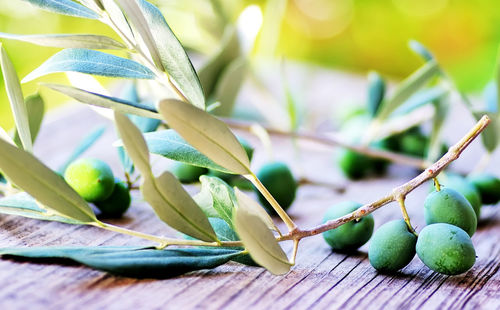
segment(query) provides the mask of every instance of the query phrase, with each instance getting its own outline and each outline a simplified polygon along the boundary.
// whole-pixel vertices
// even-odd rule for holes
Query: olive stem
[[[289,216],[283,209],[275,199],[269,192],[254,173],[243,176],[252,182],[252,183],[265,198],[276,212],[289,229],[289,233],[297,230],[297,226]]]
[[[409,231],[415,235],[418,236],[415,230],[411,224],[410,218],[407,211],[405,204],[405,197],[401,196],[400,195],[397,199],[397,201],[400,207],[401,211],[403,215],[403,218],[408,227]]]
[[[300,177],[297,181],[298,185],[311,185],[328,188],[338,193],[343,193],[346,191],[346,187],[342,185],[328,182],[319,181],[310,179],[306,177]]]
[[[437,192],[438,190],[438,193],[441,189],[441,186],[439,181],[438,181],[437,177],[434,177],[433,179],[435,188]]]
[[[267,126],[263,126],[269,134],[284,136],[311,141],[325,145],[342,147],[350,150],[370,157],[388,160],[392,162],[414,167],[421,169],[425,169],[428,165],[427,162],[419,158],[404,155],[388,151],[375,149],[367,146],[357,145],[352,144],[337,137],[338,136],[320,134],[304,131],[298,131],[290,132]],[[234,129],[250,131],[252,127],[252,123],[243,121],[226,118],[221,119],[229,126]]]

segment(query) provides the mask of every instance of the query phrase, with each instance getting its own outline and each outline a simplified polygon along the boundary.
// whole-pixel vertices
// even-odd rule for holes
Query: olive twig
[[[384,159],[392,162],[414,167],[421,169],[425,169],[429,163],[421,159],[388,151],[375,149],[367,146],[355,145],[341,139],[337,136],[333,135],[318,134],[305,131],[298,131],[290,132],[267,126],[262,126],[269,134],[281,136],[285,136],[299,139],[311,141],[325,145],[342,147],[367,156],[375,158]],[[222,120],[229,126],[234,129],[249,131],[251,130],[253,123],[233,119],[223,118]]]
[[[450,163],[459,158],[461,154],[478,135],[488,126],[491,121],[487,115],[484,115],[468,133],[458,142],[454,145],[450,147],[447,153],[437,161],[431,165],[415,178],[400,186],[395,188],[391,193],[373,202],[366,204],[354,211],[346,215],[336,219],[328,221],[323,224],[313,228],[304,230],[297,230],[283,236],[278,240],[291,240],[316,235],[338,227],[348,222],[355,220],[373,212],[383,206],[391,202],[397,201],[398,197],[405,197],[411,192],[425,182],[434,178],[442,172]]]

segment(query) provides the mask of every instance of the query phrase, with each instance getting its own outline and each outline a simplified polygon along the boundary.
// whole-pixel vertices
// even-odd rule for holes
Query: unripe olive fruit
[[[431,269],[437,272],[448,275],[455,275],[463,273],[470,269],[474,265],[476,258],[476,254],[471,240],[469,236],[465,231],[458,227],[447,223],[436,223],[423,228],[418,237],[416,248],[417,255],[424,264]]]
[[[362,154],[346,149],[341,149],[337,155],[337,161],[340,168],[343,173],[347,178],[355,180],[360,179],[369,174],[373,166],[373,163],[370,158]]]
[[[105,200],[112,194],[115,184],[113,173],[110,167],[104,162],[98,159],[90,159],[88,158],[75,161],[68,166],[64,174],[64,177],[66,181],[81,197],[90,202],[96,202]]]
[[[116,178],[114,189],[111,195],[106,199],[102,201],[95,203],[96,207],[100,210],[103,216],[113,218],[118,218],[122,216],[128,209],[131,202],[131,198],[129,189],[126,183]]]
[[[404,220],[395,220],[386,223],[376,230],[370,242],[368,255],[370,263],[374,268],[382,272],[394,272],[403,268],[410,263],[415,255],[415,246],[418,238],[413,233],[409,231],[408,227]]]
[[[483,204],[496,204],[500,199],[500,180],[495,176],[491,174],[485,173],[480,173],[482,174],[477,174],[469,176],[468,179],[476,188],[479,191]]]
[[[269,162],[261,167],[257,174],[258,178],[284,210],[288,209],[295,199],[296,192],[298,185],[288,166],[282,162]],[[274,213],[274,210],[264,197],[256,190],[259,196],[260,201],[269,213]]]
[[[408,133],[401,136],[400,144],[401,152],[405,154],[421,158],[425,156],[426,150],[428,146],[428,138],[421,133]]]
[[[468,200],[475,212],[477,220],[480,216],[481,206],[482,206],[481,199],[479,192],[473,184],[463,177],[459,175],[447,175],[447,176],[442,185],[447,188],[450,188],[455,190],[464,196]]]
[[[198,182],[200,176],[208,172],[208,169],[181,162],[176,162],[171,169],[171,171],[178,179],[182,183],[186,183],[186,184]]]
[[[374,220],[372,215],[368,214],[360,219],[348,222],[334,229],[327,231],[322,234],[325,240],[333,250],[346,252],[347,251],[352,251],[357,249],[366,243],[370,238],[373,232],[374,226]],[[341,217],[358,209],[362,205],[356,202],[350,201],[346,201],[336,204],[329,208],[324,217],[324,222]]]
[[[428,195],[424,203],[424,216],[427,224],[440,223],[446,223],[460,227],[464,230],[471,236],[475,233],[477,226],[477,220],[476,215],[471,205],[463,195],[456,191],[450,188],[443,188],[439,191],[433,192]]]

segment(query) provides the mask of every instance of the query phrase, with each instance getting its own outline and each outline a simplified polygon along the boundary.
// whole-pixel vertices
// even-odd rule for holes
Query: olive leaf
[[[239,42],[236,29],[234,26],[227,26],[224,32],[220,45],[214,55],[212,55],[208,61],[199,69],[198,73],[201,84],[207,97],[210,97],[214,91],[217,82],[221,74],[228,64],[238,57],[239,53],[240,53]]]
[[[201,209],[191,197],[184,189],[178,180],[170,172],[165,172],[158,177],[154,177],[153,173],[150,166],[149,153],[146,143],[141,133],[135,125],[125,116],[115,111],[115,116],[116,124],[126,150],[135,165],[139,170],[143,178],[141,186],[141,191],[145,200],[151,205],[160,219],[173,228],[183,233],[204,241],[217,241],[216,236],[207,218]]]
[[[428,152],[427,153],[427,158],[430,162],[434,162],[440,157],[442,145],[441,134],[442,127],[444,123],[449,111],[449,104],[445,96],[439,100],[433,102],[435,109],[435,113],[432,122],[432,128],[429,140]]]
[[[104,10],[111,22],[106,21],[105,17],[104,21],[116,26],[123,34],[124,38],[135,42],[135,37],[131,28],[122,11],[118,5],[114,0],[98,0],[102,6]]]
[[[500,130],[500,125],[498,122],[498,117],[496,113],[491,113],[487,111],[473,111],[473,115],[476,120],[480,120],[483,115],[487,115],[490,119],[490,124],[486,128],[481,134],[482,141],[484,146],[489,153],[491,153],[495,150],[498,145],[500,138],[498,134]]]
[[[82,34],[51,34],[29,35],[24,35],[5,33],[0,32],[0,38],[11,39],[30,43],[42,46],[61,48],[76,48],[99,49],[107,49],[118,50],[127,48],[123,44],[111,38],[102,35]]]
[[[51,84],[43,83],[44,86],[64,94],[80,102],[95,106],[114,109],[123,113],[128,113],[150,118],[160,119],[161,117],[156,111],[156,110],[147,105],[136,102],[132,102],[117,98],[91,92],[78,88],[70,86],[58,84]]]
[[[419,91],[410,97],[405,103],[401,105],[397,108],[391,113],[391,117],[401,116],[407,114],[416,109],[430,103],[440,100],[449,94],[449,90],[441,86],[437,86],[429,88]]]
[[[13,145],[16,145],[12,138],[11,137],[5,130],[4,128],[0,127],[0,139],[2,139],[8,142]]]
[[[244,58],[238,58],[229,64],[221,74],[216,86],[214,98],[220,102],[221,106],[216,109],[216,114],[227,116],[231,114],[238,94],[246,76],[248,69],[248,61]]]
[[[435,59],[431,52],[422,44],[419,42],[415,40],[410,40],[408,44],[409,48],[414,51],[414,52],[420,56],[426,61],[430,61]]]
[[[149,278],[162,279],[169,278],[197,270],[214,268],[242,255],[241,251],[224,249],[170,249],[158,250],[151,247],[143,247],[125,246],[121,247],[102,246],[98,247],[42,247],[20,248],[0,248],[0,254],[4,258],[25,258],[46,262],[51,259],[64,259],[82,264],[95,269],[122,276],[137,278]]]
[[[34,219],[52,221],[56,221],[65,223],[70,224],[85,224],[85,223],[74,219],[54,214],[50,212],[46,209],[39,206],[35,199],[34,199],[26,193],[22,192],[20,193],[0,198],[0,213],[10,215],[20,216]]]
[[[202,186],[202,190],[205,189],[209,192],[212,197],[212,207],[217,213],[220,218],[227,222],[230,227],[233,227],[233,212],[235,209],[236,197],[233,189],[222,180],[216,177],[212,177],[204,175],[200,177],[200,181]]]
[[[77,17],[92,19],[98,19],[99,15],[93,11],[86,7],[73,1],[69,0],[22,0],[32,4],[33,5],[45,10],[56,13],[66,15]]]
[[[236,206],[239,202],[244,203],[245,207],[248,212],[252,213],[261,219],[261,221],[265,223],[268,229],[279,232],[279,230],[274,223],[270,215],[266,212],[264,208],[251,198],[245,194],[237,188],[234,188],[235,196],[237,199]]]
[[[238,200],[238,205],[234,217],[234,223],[236,231],[241,240],[253,259],[259,264],[274,274],[278,275],[287,273],[292,265],[288,260],[287,256],[278,243],[273,234],[259,216],[252,212],[252,210],[247,208],[247,197],[243,196],[241,192],[236,191],[236,196]]]
[[[378,121],[383,121],[397,108],[413,95],[417,91],[427,83],[432,77],[441,72],[439,67],[435,60],[430,60],[399,84],[392,96],[379,107],[379,111],[377,117]]]
[[[154,73],[146,67],[132,60],[93,50],[78,48],[69,48],[61,51],[52,56],[40,66],[25,77],[22,81],[23,84],[45,75],[53,73],[70,71],[103,76],[139,79],[154,79]]]
[[[167,129],[154,132],[145,133],[144,137],[151,153],[163,156],[170,159],[201,167],[212,169],[228,173],[231,172],[215,163],[192,146],[185,141],[179,134],[172,129]]]
[[[213,200],[212,196],[210,192],[207,188],[202,188],[200,192],[191,197],[193,198],[193,199],[196,203],[202,210],[206,216],[210,219],[211,218],[219,218],[220,216],[217,211],[213,208]]]
[[[25,103],[27,110],[31,139],[32,143],[34,143],[39,132],[44,115],[45,109],[45,105],[43,99],[39,94],[35,94],[26,98]],[[14,136],[14,140],[17,146],[22,145],[20,138],[19,133],[16,129]]]
[[[249,159],[244,149],[230,130],[225,123],[202,110],[178,100],[166,99],[159,102],[158,108],[161,115],[167,122],[169,126],[175,130],[190,144],[217,164],[236,174],[251,174]]]
[[[152,31],[146,18],[143,11],[139,5],[139,1],[135,0],[117,0],[118,3],[122,10],[137,32],[142,39],[156,67],[162,70],[164,69],[162,63],[155,40],[153,36]]]
[[[26,151],[21,150],[5,141],[0,139],[0,169],[6,176],[11,181],[20,188],[28,193],[42,204],[64,216],[86,223],[91,223],[96,221],[95,215],[90,206],[65,182],[61,176],[55,173],[35,157]]]
[[[376,117],[376,116],[384,98],[385,93],[386,89],[386,85],[384,79],[376,72],[370,72],[368,76],[368,94],[367,105],[368,111],[372,117]]]
[[[32,141],[28,117],[28,113],[24,99],[24,98],[17,74],[11,61],[1,43],[0,44],[0,62],[6,90],[14,118],[15,124],[18,131],[20,139],[24,149],[30,152],[33,151]]]
[[[68,158],[58,169],[59,173],[63,174],[68,166],[79,157],[93,145],[102,135],[105,131],[106,128],[103,126],[99,126],[84,137]]]
[[[205,99],[199,78],[187,54],[179,41],[170,28],[165,19],[157,7],[144,0],[138,0],[137,3],[145,17],[146,22],[145,27],[148,26],[151,33],[155,50],[158,54],[162,65],[164,69],[173,79],[184,95],[192,104],[201,109],[205,109]],[[129,2],[121,0],[120,2]]]

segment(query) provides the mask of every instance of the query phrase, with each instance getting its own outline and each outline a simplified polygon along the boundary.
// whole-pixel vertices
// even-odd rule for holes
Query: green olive
[[[402,136],[400,142],[400,148],[402,153],[413,156],[423,158],[426,154],[426,150],[428,146],[428,138],[421,133],[407,133]]]
[[[477,174],[469,176],[468,179],[476,188],[479,192],[483,203],[486,204],[496,204],[500,199],[500,179],[493,175],[488,173],[480,173],[482,174]]]
[[[423,228],[418,237],[416,248],[417,255],[424,264],[431,269],[437,272],[448,275],[455,275],[463,273],[467,271],[474,265],[476,258],[475,249],[469,236],[465,231],[458,227],[447,223],[436,223]]]
[[[79,159],[68,166],[64,174],[64,177],[67,183],[83,198],[87,201],[92,202],[97,202],[105,200],[112,194],[115,184],[113,173],[110,167],[104,162],[98,159]]]
[[[334,229],[324,232],[323,236],[326,241],[334,251],[346,252],[356,250],[367,242],[370,238],[373,232],[374,226],[374,220],[372,215],[368,214],[360,219],[346,223]],[[328,209],[324,217],[324,222],[335,219],[350,213],[358,209],[362,205],[356,202],[350,201],[346,201],[337,204]]]
[[[178,178],[180,182],[188,184],[198,182],[200,176],[208,172],[208,169],[180,162],[176,162],[171,169],[172,173]]]
[[[258,178],[284,210],[288,209],[293,202],[295,198],[298,185],[289,167],[284,162],[269,162],[261,167],[257,174]],[[260,201],[269,213],[273,214],[274,210],[265,198],[255,189],[259,196]]]
[[[382,272],[394,272],[403,268],[410,263],[415,255],[415,246],[417,241],[417,237],[413,233],[409,231],[408,227],[404,220],[395,220],[386,223],[376,230],[370,242],[369,251],[369,260],[371,265],[376,269]]]
[[[114,189],[111,195],[105,200],[95,203],[96,207],[100,210],[103,216],[111,218],[118,218],[122,216],[128,209],[131,202],[131,198],[129,189],[126,183],[117,179],[116,178]]]
[[[475,233],[477,226],[477,219],[474,210],[468,200],[463,195],[451,188],[443,188],[439,191],[430,193],[427,197],[424,203],[424,215],[427,224],[440,223],[448,223],[459,227],[463,229],[471,236]]]

